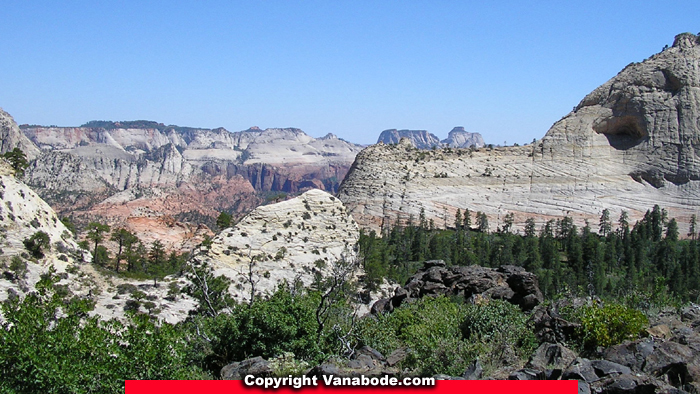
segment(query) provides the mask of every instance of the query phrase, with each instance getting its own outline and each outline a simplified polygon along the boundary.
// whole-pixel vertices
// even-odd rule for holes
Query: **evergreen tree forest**
[[[526,220],[522,235],[513,231],[513,214],[507,215],[501,227],[495,232],[489,233],[487,219],[483,213],[458,210],[450,229],[438,229],[421,214],[417,221],[409,220],[407,224],[389,228],[382,237],[373,232],[362,232],[359,245],[368,282],[377,285],[384,275],[402,284],[427,260],[442,259],[449,265],[477,265],[492,267],[508,264],[520,266],[538,275],[540,287],[547,299],[559,294],[607,297],[633,297],[660,301],[697,302],[700,295],[700,247],[696,232],[695,217],[691,218],[691,227],[686,239],[681,239],[676,220],[671,218],[658,205],[645,213],[643,219],[632,225],[625,211],[615,222],[607,209],[603,212],[595,228],[589,222],[582,228],[575,226],[571,217],[548,221],[538,229],[533,218]]]

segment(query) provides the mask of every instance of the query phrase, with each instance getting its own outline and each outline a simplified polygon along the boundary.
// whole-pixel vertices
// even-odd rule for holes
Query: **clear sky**
[[[249,127],[297,127],[316,137],[331,133],[356,143],[374,143],[382,129],[425,129],[443,138],[456,125],[482,134],[488,143],[524,143],[540,137],[587,94],[632,62],[641,61],[670,44],[679,32],[700,32],[700,1],[557,1],[522,2],[309,0],[191,1],[57,1],[3,0],[0,27],[0,105],[20,123],[76,126],[91,120],[149,120],[186,126],[243,130]]]

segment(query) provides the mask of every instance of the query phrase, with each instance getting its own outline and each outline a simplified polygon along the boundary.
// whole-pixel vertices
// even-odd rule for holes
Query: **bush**
[[[633,340],[638,338],[648,324],[648,320],[642,312],[616,303],[608,303],[601,305],[596,303],[565,312],[566,317],[579,322],[581,326],[577,333],[577,338],[585,349],[594,349],[599,346],[606,347],[621,343],[626,340]]]
[[[234,361],[240,361],[249,357],[260,356],[267,359],[289,352],[294,353],[299,359],[320,361],[322,353],[322,343],[319,339],[318,326],[315,313],[318,300],[316,295],[292,295],[289,290],[281,288],[267,300],[256,300],[252,305],[244,304],[235,305],[230,314],[219,314],[214,317],[201,319],[193,323],[201,328],[211,340],[205,344],[194,345],[205,348],[202,365],[216,375],[222,367]]]
[[[465,309],[465,317],[460,327],[463,337],[471,342],[479,342],[489,345],[490,357],[495,361],[503,360],[510,350],[514,351],[517,357],[522,358],[529,356],[535,349],[538,344],[535,336],[528,324],[528,318],[517,306],[503,300],[490,300],[487,302],[475,305],[468,305]]]
[[[19,278],[25,279],[28,271],[28,267],[26,262],[21,257],[17,256],[13,256],[9,266],[9,270],[15,274]]]
[[[527,317],[515,306],[503,301],[492,301],[479,305],[467,305],[455,303],[444,297],[424,298],[397,309],[393,313],[362,319],[359,324],[358,333],[361,345],[368,345],[387,355],[399,348],[404,347],[410,349],[409,356],[402,362],[401,367],[423,376],[431,376],[438,373],[456,376],[461,375],[470,363],[478,357],[486,367],[500,363],[506,355],[514,354],[521,358],[529,356],[537,345],[535,337],[527,325]]]
[[[201,371],[191,365],[185,357],[187,341],[179,327],[165,323],[157,324],[144,317],[139,317],[127,324],[114,321],[105,322],[86,315],[92,308],[91,302],[85,299],[64,297],[51,290],[59,278],[49,275],[43,276],[37,287],[38,292],[31,293],[21,300],[17,297],[2,304],[2,310],[5,320],[0,325],[0,368],[2,374],[0,381],[0,393],[54,393],[123,392],[125,379],[200,379],[206,376]]]
[[[409,355],[401,364],[401,368],[407,368],[423,376],[431,376],[438,373],[461,375],[475,355],[475,347],[463,340],[459,329],[463,307],[443,297],[438,298],[424,298],[395,310],[390,314],[364,318],[358,323],[358,333],[361,345],[367,345],[386,355],[401,347],[410,349]]]
[[[29,238],[25,239],[23,243],[25,247],[32,255],[34,257],[38,259],[44,257],[44,251],[50,249],[50,239],[47,233],[43,231],[38,231]]]

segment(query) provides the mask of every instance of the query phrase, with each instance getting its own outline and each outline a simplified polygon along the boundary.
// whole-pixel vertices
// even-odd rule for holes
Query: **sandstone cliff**
[[[15,148],[19,148],[26,154],[28,159],[33,159],[38,155],[39,150],[27,137],[22,134],[14,120],[9,114],[0,108],[0,154],[1,154],[11,151]]]
[[[242,215],[265,201],[266,197],[282,193],[296,194],[313,187],[335,192],[361,147],[347,142],[331,134],[316,140],[298,129],[251,129],[232,133],[222,128],[210,130],[170,126],[148,121],[120,122],[92,122],[76,128],[21,126],[21,133],[8,114],[1,113],[0,118],[14,137],[37,153],[26,172],[25,180],[62,215],[73,215],[77,221],[99,220],[128,227],[133,231],[149,229],[145,242],[159,239],[171,247],[184,249],[199,242],[206,231],[184,222],[192,221],[212,223],[220,211],[225,210]]]
[[[360,153],[339,191],[339,198],[345,202],[359,224],[377,229],[383,224],[418,216],[421,210],[439,226],[451,225],[457,209],[486,212],[492,230],[499,225],[507,213],[515,213],[515,224],[522,224],[529,216],[541,221],[566,215],[572,216],[579,225],[586,219],[595,225],[602,209],[609,208],[614,219],[624,209],[633,220],[657,203],[682,223],[687,223],[691,214],[697,213],[700,207],[700,150],[700,38],[692,34],[680,34],[672,46],[642,62],[630,64],[615,77],[585,97],[573,111],[555,124],[540,141],[527,146],[477,150],[447,149],[420,152],[407,142],[391,146],[380,144],[367,148]]]
[[[402,138],[408,139],[415,148],[422,149],[431,149],[443,146],[458,148],[480,147],[484,146],[484,141],[482,136],[478,133],[467,132],[463,127],[456,127],[448,133],[448,138],[441,141],[437,136],[424,130],[398,130],[394,129],[384,130],[378,138],[377,143],[390,144],[398,144]]]
[[[159,318],[173,323],[184,319],[196,305],[194,300],[182,294],[173,294],[173,289],[185,287],[184,278],[167,278],[168,285],[154,287],[151,281],[140,281],[115,277],[88,263],[92,258],[90,253],[79,248],[74,237],[58,218],[52,208],[24,183],[15,178],[12,169],[0,159],[0,302],[12,297],[21,297],[34,290],[42,275],[53,271],[61,280],[56,284],[69,295],[88,298],[95,302],[95,309],[90,313],[105,318],[125,318],[125,305],[130,299],[129,294],[138,289],[153,305],[150,311]],[[34,254],[26,245],[25,241],[40,232],[47,234],[48,242],[40,248],[41,254]],[[140,306],[141,312],[146,312],[146,307]]]
[[[469,148],[473,146],[478,148],[485,146],[483,138],[480,133],[474,133],[468,132],[462,127],[454,127],[449,133],[447,139],[440,141],[445,146],[456,148]]]
[[[357,266],[355,245],[359,238],[359,227],[340,200],[328,193],[314,188],[293,199],[278,203],[258,207],[234,226],[224,230],[213,239],[211,246],[203,246],[195,252],[194,264],[207,263],[217,275],[225,275],[234,281],[229,291],[238,302],[249,302],[251,294],[251,285],[255,285],[255,295],[272,294],[282,282],[291,285],[298,283],[306,287],[312,284],[316,274],[327,276],[339,267],[339,262],[352,263],[352,278],[358,278],[362,273],[361,267]],[[368,312],[370,304],[366,304],[363,312]],[[375,300],[381,296],[375,294]]]
[[[419,149],[430,149],[440,146],[440,141],[437,136],[424,130],[401,130],[391,129],[382,131],[376,143],[391,144],[398,144],[403,137],[410,141],[412,145]]]

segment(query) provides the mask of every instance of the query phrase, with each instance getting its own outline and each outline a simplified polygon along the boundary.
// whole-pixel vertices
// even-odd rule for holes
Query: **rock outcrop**
[[[409,143],[394,145],[375,145],[367,148],[358,155],[338,194],[360,225],[377,229],[384,225],[418,216],[421,210],[440,227],[452,222],[457,209],[485,212],[493,229],[500,225],[506,213],[514,213],[516,225],[522,225],[529,216],[541,222],[566,215],[571,216],[577,224],[598,219],[603,209],[609,209],[614,219],[625,209],[632,220],[638,219],[655,204],[659,204],[682,224],[700,208],[700,45],[698,36],[688,33],[677,36],[672,46],[640,63],[632,63],[616,76],[584,98],[572,112],[554,124],[541,140],[527,146],[469,150],[449,148],[421,152]]]
[[[439,260],[425,261],[423,268],[409,278],[405,286],[396,289],[393,297],[379,300],[373,305],[371,310],[374,314],[392,311],[408,300],[421,298],[425,296],[458,295],[471,300],[476,300],[480,298],[499,299],[508,301],[519,306],[524,310],[530,310],[543,301],[543,296],[538,286],[538,281],[535,275],[526,271],[521,267],[505,265],[495,269],[478,266],[456,266],[446,267],[445,261]]]
[[[271,198],[284,198],[285,194],[295,194],[313,188],[335,192],[361,146],[349,143],[331,134],[316,140],[298,129],[251,129],[233,133],[223,129],[199,129],[165,125],[146,121],[124,122],[92,122],[80,127],[61,127],[21,126],[21,133],[10,117],[2,112],[0,122],[17,137],[8,146],[19,146],[36,157],[26,172],[25,181],[62,215],[71,215],[79,222],[98,220],[137,231],[145,226],[153,236],[143,241],[148,242],[158,239],[170,248],[183,249],[202,240],[203,230],[186,222],[206,223],[211,227],[220,211],[228,211],[239,217]]]
[[[18,296],[33,290],[41,275],[51,269],[66,275],[66,269],[83,260],[83,253],[78,247],[73,237],[48,204],[39,198],[37,194],[14,176],[14,170],[0,158],[0,274],[0,302],[11,296]],[[32,244],[27,243],[32,239],[36,239]]]
[[[34,159],[39,153],[39,149],[22,133],[12,117],[6,112],[0,108],[0,155],[17,148],[21,149],[24,152],[28,159]]]
[[[480,133],[474,133],[468,132],[462,127],[455,127],[449,133],[447,139],[441,141],[442,145],[454,148],[466,148],[475,147],[477,148],[485,146],[483,138]]]
[[[478,133],[472,133],[468,132],[462,127],[456,127],[450,131],[447,139],[441,141],[437,136],[424,130],[398,130],[394,129],[384,130],[378,138],[377,143],[390,144],[398,144],[404,138],[408,139],[412,145],[418,149],[431,149],[446,146],[456,148],[483,147],[484,143],[483,137]]]
[[[113,277],[88,263],[92,260],[90,253],[79,248],[73,235],[58,218],[53,209],[30,188],[15,177],[13,171],[4,161],[0,159],[0,302],[12,297],[20,297],[34,290],[42,275],[52,272],[61,279],[56,285],[64,290],[67,295],[89,298],[95,302],[95,308],[91,313],[106,319],[113,318],[123,319],[127,309],[151,314],[171,323],[183,320],[187,317],[190,310],[196,308],[195,301],[179,292],[186,284],[183,278],[168,278],[159,287],[153,286],[152,281],[142,281]],[[34,248],[26,241],[41,233],[46,234],[46,242],[41,242],[40,248]]]
[[[389,145],[393,144],[397,144],[404,138],[408,140],[412,145],[418,149],[432,149],[440,146],[440,141],[438,137],[433,134],[428,132],[425,130],[403,130],[389,129],[383,131],[378,138],[377,143],[381,143]]]
[[[357,264],[355,246],[359,237],[359,227],[340,200],[325,191],[313,189],[295,198],[274,204],[261,206],[255,209],[234,226],[226,229],[213,238],[211,246],[204,246],[195,252],[193,264],[206,264],[214,270],[215,275],[223,275],[234,281],[228,290],[238,302],[249,302],[253,285],[255,294],[264,296],[277,290],[280,284],[311,286],[317,274],[326,277],[340,270],[347,271],[347,280],[355,280],[361,273],[361,269]]]

